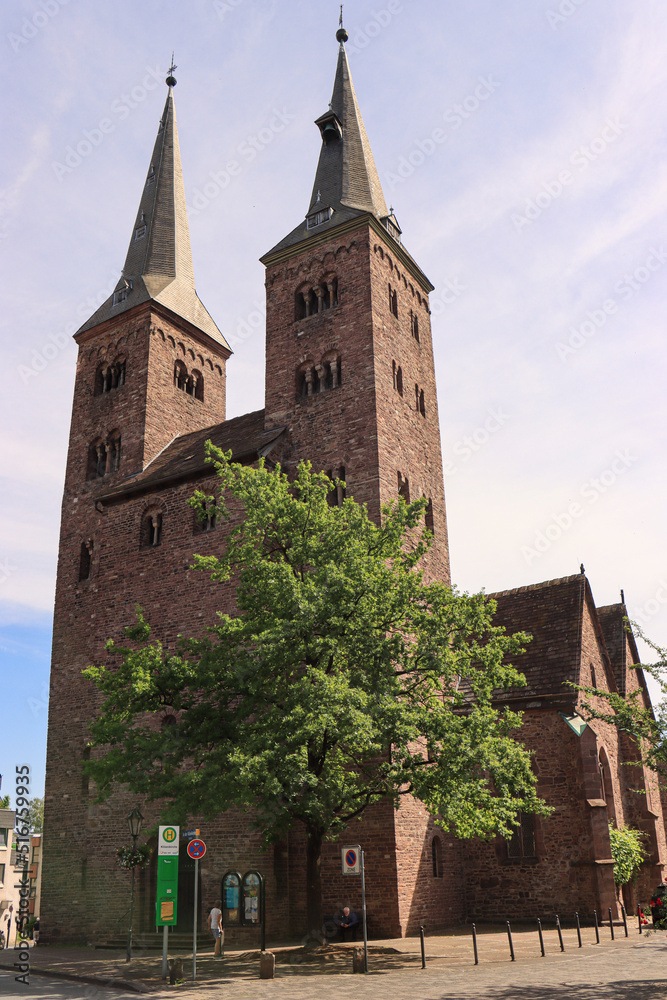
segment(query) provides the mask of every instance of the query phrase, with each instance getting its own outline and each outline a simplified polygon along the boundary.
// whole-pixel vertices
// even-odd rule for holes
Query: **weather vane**
[[[168,75],[165,81],[170,88],[176,85],[176,80],[173,73],[177,67],[174,63],[174,52],[172,51],[171,65],[168,70]]]
[[[343,25],[343,5],[341,2],[340,7],[339,25],[342,29]]]

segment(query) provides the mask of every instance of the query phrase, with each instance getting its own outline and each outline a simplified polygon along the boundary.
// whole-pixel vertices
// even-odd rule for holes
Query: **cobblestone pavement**
[[[546,958],[541,958],[537,934],[531,930],[514,932],[515,963],[510,961],[506,932],[496,929],[482,928],[478,936],[480,965],[474,966],[469,928],[462,932],[426,938],[427,969],[421,969],[418,938],[373,943],[368,976],[351,975],[351,953],[340,948],[326,962],[309,959],[296,950],[281,953],[274,981],[258,980],[258,953],[234,953],[220,961],[207,954],[198,957],[198,983],[191,983],[191,956],[183,955],[185,983],[176,987],[167,987],[159,977],[160,955],[154,952],[139,954],[128,967],[123,955],[86,949],[39,948],[31,954],[31,986],[16,985],[9,973],[0,973],[0,995],[11,997],[37,997],[105,1000],[112,995],[130,997],[131,992],[110,994],[105,984],[117,984],[119,979],[132,980],[157,1000],[176,995],[183,1000],[211,1000],[233,995],[234,1000],[411,1000],[629,1000],[667,1000],[667,940],[664,934],[638,935],[635,931],[627,940],[620,929],[614,942],[610,940],[608,927],[597,945],[591,928],[582,930],[584,948],[578,949],[575,930],[564,930],[565,953],[561,953],[555,930],[545,932]],[[85,984],[60,979],[60,986],[34,971],[38,968],[94,978]]]
[[[491,1000],[667,1000],[667,943],[656,935],[644,940],[619,941],[562,955],[558,954],[529,959],[453,967],[441,959],[433,959],[424,971],[419,967],[388,973],[369,973],[367,977],[348,975],[308,977],[279,970],[279,977],[272,981],[227,980],[226,992],[237,1000],[374,1000]],[[219,985],[205,984],[180,988],[178,996],[184,1000],[207,1000],[224,996],[224,980]],[[164,990],[152,996],[163,998],[174,994]]]

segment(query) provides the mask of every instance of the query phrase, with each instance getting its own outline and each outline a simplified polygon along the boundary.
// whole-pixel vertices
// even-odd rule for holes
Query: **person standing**
[[[221,900],[217,900],[210,912],[209,917],[209,927],[213,936],[215,941],[214,948],[214,956],[220,956],[222,947],[224,943],[224,930],[222,922]]]

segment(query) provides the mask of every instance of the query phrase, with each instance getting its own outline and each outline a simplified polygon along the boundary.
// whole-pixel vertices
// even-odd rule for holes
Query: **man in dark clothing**
[[[346,905],[342,911],[340,923],[341,935],[341,940],[345,942],[347,933],[350,933],[350,940],[356,941],[358,922],[357,914]]]

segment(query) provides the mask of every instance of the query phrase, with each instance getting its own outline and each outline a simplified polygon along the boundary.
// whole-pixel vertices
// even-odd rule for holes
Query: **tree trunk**
[[[322,937],[323,916],[322,910],[321,856],[323,839],[322,832],[307,829],[307,858],[306,879],[307,927],[310,934],[318,939]]]

